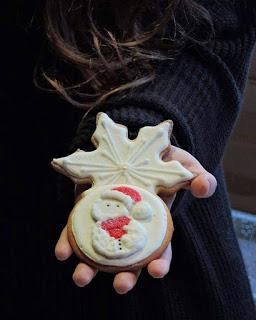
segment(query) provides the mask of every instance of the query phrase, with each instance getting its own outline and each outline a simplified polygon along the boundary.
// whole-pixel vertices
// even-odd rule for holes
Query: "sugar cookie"
[[[128,131],[125,126],[117,124],[104,113],[98,113],[97,118],[97,127],[91,139],[97,149],[91,152],[79,150],[64,158],[53,159],[52,164],[53,168],[72,179],[76,184],[92,183],[91,188],[83,192],[71,213],[68,222],[68,236],[72,247],[79,258],[97,269],[109,272],[116,272],[126,270],[134,270],[143,267],[161,255],[171,239],[173,231],[173,225],[170,213],[164,202],[156,195],[161,191],[169,191],[177,185],[186,184],[195,176],[177,161],[163,161],[162,156],[170,147],[170,136],[172,128],[172,121],[167,120],[154,127],[148,126],[141,128],[136,139],[131,141],[128,137]]]

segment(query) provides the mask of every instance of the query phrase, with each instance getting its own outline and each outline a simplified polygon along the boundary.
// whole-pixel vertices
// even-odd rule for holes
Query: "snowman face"
[[[112,219],[121,216],[127,216],[129,212],[124,204],[117,200],[109,199],[100,199],[96,200],[92,207],[92,217],[97,221],[103,221],[108,219]]]

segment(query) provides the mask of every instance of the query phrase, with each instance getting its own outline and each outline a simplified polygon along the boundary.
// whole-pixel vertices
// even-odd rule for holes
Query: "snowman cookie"
[[[143,267],[163,253],[171,239],[173,231],[172,219],[168,208],[157,194],[161,191],[170,191],[176,186],[183,187],[195,176],[177,161],[163,161],[162,156],[170,147],[170,136],[172,128],[172,121],[167,120],[154,127],[145,127],[140,130],[135,140],[129,140],[126,126],[114,123],[105,113],[98,113],[97,118],[97,126],[91,140],[97,148],[93,152],[86,152],[78,149],[75,153],[63,158],[53,159],[52,164],[53,168],[72,179],[75,184],[82,184],[91,183],[92,187],[81,194],[69,217],[68,224],[68,237],[73,250],[81,260],[100,270],[108,272],[117,272],[127,270],[135,270]]]

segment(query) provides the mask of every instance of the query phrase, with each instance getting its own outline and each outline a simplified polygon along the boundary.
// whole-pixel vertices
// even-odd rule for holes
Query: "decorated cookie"
[[[129,140],[127,128],[114,122],[104,113],[98,113],[97,118],[97,127],[92,137],[96,150],[89,152],[78,150],[74,153],[66,157],[52,160],[53,168],[72,179],[75,184],[84,184],[91,183],[91,188],[82,193],[79,200],[71,212],[68,223],[68,235],[72,248],[81,260],[98,269],[109,272],[114,272],[137,269],[143,267],[161,255],[171,239],[173,231],[173,226],[170,213],[164,202],[157,195],[160,190],[170,191],[176,186],[183,187],[195,176],[177,161],[163,161],[162,156],[170,147],[170,136],[172,128],[172,120],[165,121],[154,127],[145,127],[140,130],[138,136],[135,140]]]

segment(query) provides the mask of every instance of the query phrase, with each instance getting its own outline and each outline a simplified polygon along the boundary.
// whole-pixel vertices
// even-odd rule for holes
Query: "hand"
[[[206,198],[211,196],[215,191],[217,184],[215,177],[204,169],[202,165],[190,154],[184,150],[174,146],[172,146],[170,151],[167,152],[163,157],[163,161],[177,160],[187,169],[196,175],[188,185],[184,187],[184,184],[175,186],[172,190],[172,193],[163,193],[158,195],[165,201],[169,209],[170,209],[176,195],[176,192],[182,187],[189,189],[193,195],[198,198]],[[163,254],[157,259],[148,264],[147,269],[150,275],[155,278],[162,278],[168,273],[172,257],[171,243],[170,242]],[[124,294],[131,290],[135,285],[141,272],[141,270],[134,272],[121,272],[115,275],[113,285],[117,293]],[[91,282],[91,281],[96,275],[98,271],[82,262],[80,262],[77,266],[73,274],[73,279],[76,285],[80,287],[83,287]],[[67,228],[65,226],[56,245],[55,252],[56,258],[61,261],[63,261],[69,258],[73,252],[68,240],[67,233]],[[83,191],[79,187],[77,190],[77,195],[79,198],[79,193]]]

